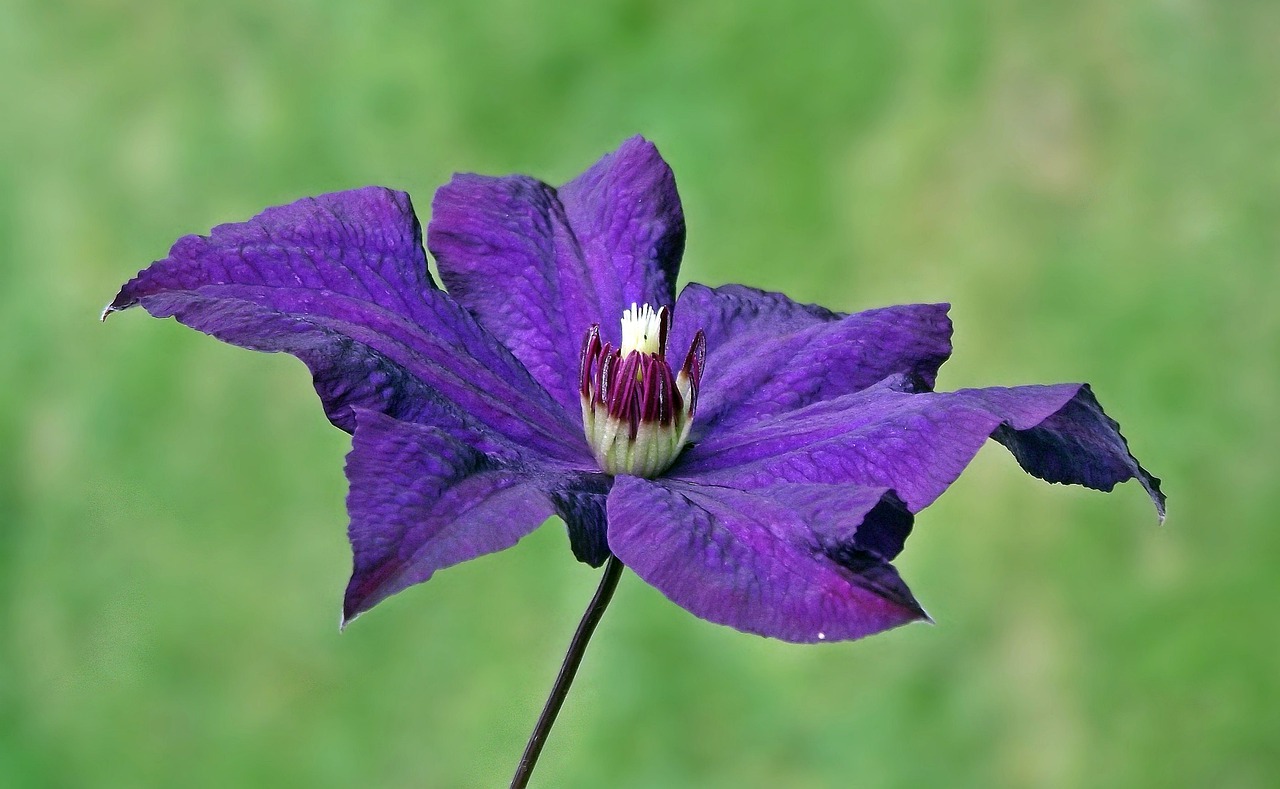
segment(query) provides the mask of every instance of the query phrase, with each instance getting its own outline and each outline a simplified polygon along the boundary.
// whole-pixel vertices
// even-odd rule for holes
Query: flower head
[[[686,234],[672,171],[649,142],[636,137],[559,189],[525,176],[459,175],[436,193],[427,241],[446,291],[428,273],[420,228],[407,194],[373,187],[302,200],[176,243],[169,253],[124,286],[106,313],[138,305],[245,348],[293,353],[308,366],[329,420],[354,436],[346,467],[354,571],[344,599],[344,621],[447,566],[511,546],[555,512],[566,522],[574,555],[597,566],[611,553],[678,604],[701,617],[749,632],[800,642],[858,638],[926,616],[892,565],[920,512],[950,485],[989,437],[1006,446],[1026,471],[1042,479],[1105,490],[1136,477],[1164,515],[1159,482],[1140,466],[1086,384],[934,391],[936,373],[951,351],[947,306],[920,304],[844,314],[742,286],[674,288]]]

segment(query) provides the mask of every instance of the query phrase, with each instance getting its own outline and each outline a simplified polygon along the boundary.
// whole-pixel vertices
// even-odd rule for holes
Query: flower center
[[[580,369],[580,389],[585,435],[600,466],[605,473],[653,477],[670,467],[686,442],[693,419],[705,355],[705,336],[698,330],[678,374],[674,374],[665,357],[671,314],[665,306],[656,311],[651,306],[634,304],[622,315],[622,340],[618,349],[601,340],[598,324],[592,326],[584,339]]]

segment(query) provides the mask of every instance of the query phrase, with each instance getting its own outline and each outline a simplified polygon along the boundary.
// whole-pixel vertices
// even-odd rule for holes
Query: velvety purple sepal
[[[1082,384],[973,389],[950,392],[916,392],[912,380],[896,375],[868,389],[813,404],[711,436],[690,448],[668,472],[672,478],[750,490],[784,481],[890,487],[914,513],[929,505],[957,478],[987,439],[998,432],[1033,473],[1052,474],[1056,481],[1106,489],[1135,476],[1146,484],[1158,511],[1164,512],[1157,481],[1139,467],[1113,423],[1104,417],[1090,394],[1077,401]]]
[[[628,140],[557,190],[591,271],[596,277],[596,291],[606,321],[633,303],[648,304],[655,309],[675,303],[675,286],[685,245],[686,231],[683,210],[673,173],[652,143],[638,136]]]
[[[855,639],[927,617],[892,566],[872,551],[859,548],[853,537],[860,521],[880,503],[885,490],[834,489],[826,486],[783,486],[770,491],[751,492],[668,480],[649,480],[619,476],[608,498],[609,540],[613,552],[641,577],[679,605],[705,619],[749,632],[795,642],[833,641]],[[846,527],[845,534],[831,534],[824,523],[808,523],[806,507],[795,505],[821,495],[837,497]],[[819,512],[830,502],[816,504]]]
[[[671,171],[652,144],[637,136],[559,190],[528,176],[491,177],[462,173],[436,192],[427,243],[450,293],[506,345],[544,387],[570,412],[577,412],[577,353],[583,336],[593,324],[599,324],[603,337],[617,347],[622,310],[634,303],[671,307],[685,234],[682,209]]]
[[[1128,479],[1137,479],[1151,498],[1161,521],[1165,516],[1166,495],[1160,490],[1160,480],[1143,468],[1131,453],[1117,423],[1103,412],[1089,385],[1083,384],[1064,406],[1034,427],[1020,430],[1003,424],[993,434],[993,438],[1010,450],[1024,470],[1039,478],[1053,483],[1076,484],[1107,492]]]
[[[347,460],[349,531],[355,565],[343,602],[344,623],[398,591],[429,579],[434,571],[511,546],[546,520],[554,512],[546,479],[526,469],[516,468],[463,444],[435,428],[403,422],[373,411],[358,410],[352,448]]]
[[[400,418],[437,425],[493,451],[501,444],[568,467],[591,462],[576,420],[557,405],[512,355],[430,280],[421,243],[421,232],[407,194],[371,187],[310,198],[267,210],[248,222],[218,226],[207,236],[186,236],[174,245],[168,257],[151,265],[123,287],[104,315],[140,304],[156,317],[169,317],[233,344],[259,351],[285,351],[300,357],[311,370],[327,413],[337,426],[352,430],[354,408],[384,411]]]
[[[883,308],[847,315],[791,301],[787,296],[734,285],[711,289],[694,283],[683,289],[677,302],[673,347],[679,349],[693,326],[704,330],[708,351],[694,438],[732,430],[737,426],[866,389],[889,377],[898,376],[918,391],[932,390],[938,370],[951,354],[951,325],[946,304],[918,304]]]

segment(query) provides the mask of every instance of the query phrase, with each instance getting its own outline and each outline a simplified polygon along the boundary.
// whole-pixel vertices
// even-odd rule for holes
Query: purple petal
[[[707,353],[694,437],[714,434],[758,419],[801,408],[812,403],[860,391],[894,374],[908,376],[916,389],[932,390],[938,369],[951,353],[951,325],[945,304],[896,306],[847,315],[834,314],[814,305],[797,304],[783,295],[734,286],[711,289],[694,284],[682,290],[675,312],[680,337],[671,344],[676,353],[683,353],[685,336],[702,327],[707,337]]]
[[[914,516],[894,492],[885,488],[873,488],[844,484],[782,483],[752,491],[788,507],[808,525],[828,553],[866,554],[885,562],[892,560],[902,551],[905,541],[912,531]]]
[[[354,555],[354,571],[344,597],[344,624],[392,594],[429,579],[437,570],[511,546],[546,520],[554,509],[545,489],[547,482],[522,470],[513,469],[431,427],[403,422],[373,411],[357,410],[357,424],[346,468],[350,488],[347,501],[350,518],[349,535]]]
[[[354,429],[353,408],[369,408],[471,434],[482,432],[569,465],[590,460],[579,429],[508,351],[431,281],[421,247],[420,229],[407,194],[372,187],[311,198],[267,210],[249,222],[217,226],[208,237],[188,236],[178,241],[165,260],[158,261],[124,286],[106,313],[140,304],[155,317],[175,316],[180,322],[234,344],[256,350],[293,352],[309,366],[330,419],[346,430]]]
[[[560,197],[596,285],[602,328],[606,323],[614,324],[605,336],[612,342],[624,309],[634,303],[649,304],[656,310],[663,306],[671,307],[675,299],[675,286],[685,242],[684,216],[673,173],[652,143],[635,136],[558,190]]]
[[[581,339],[592,324],[600,324],[603,337],[618,345],[622,310],[633,302],[670,307],[685,235],[683,215],[672,173],[653,145],[637,136],[558,190],[527,176],[491,177],[461,174],[436,192],[427,243],[450,293],[508,346],[538,381],[574,414],[579,409],[576,379]]]
[[[782,481],[856,484],[892,488],[914,513],[928,505],[956,479],[993,431],[1029,472],[1051,481],[1078,484],[1106,491],[1129,478],[1139,479],[1163,515],[1164,503],[1158,482],[1131,455],[1116,423],[1105,416],[1088,388],[1079,384],[962,390],[949,393],[911,393],[902,389],[908,381],[893,378],[869,389],[713,435],[689,448],[667,475],[696,482],[754,489]]]
[[[1034,427],[1022,431],[1003,424],[994,432],[993,438],[1008,448],[1025,470],[1032,475],[1053,483],[1078,484],[1109,492],[1118,482],[1136,477],[1153,500],[1160,518],[1164,519],[1166,498],[1160,488],[1160,481],[1140,466],[1130,452],[1117,423],[1105,414],[1088,384],[1081,386],[1076,395],[1061,409]]]
[[[594,567],[600,567],[608,557],[606,500],[614,478],[606,474],[597,473],[593,474],[565,474],[562,482],[550,492],[557,513],[566,524],[571,549],[578,560]]]
[[[858,639],[926,616],[892,566],[869,551],[858,548],[847,534],[817,532],[804,521],[834,501],[811,501],[818,487],[828,498],[841,495],[825,486],[783,486],[770,491],[751,492],[664,480],[653,481],[619,476],[608,498],[609,544],[616,555],[642,578],[679,605],[702,618],[749,632],[795,642]],[[883,489],[847,491],[842,502],[843,523],[850,524],[873,510],[884,494]]]
[[[784,294],[733,284],[713,288],[697,283],[690,283],[681,291],[675,311],[670,344],[673,348],[687,347],[697,330],[703,330],[710,350],[724,346],[737,336],[746,334],[762,339],[777,333],[788,333],[840,319],[845,314],[832,311],[819,305],[796,302]]]

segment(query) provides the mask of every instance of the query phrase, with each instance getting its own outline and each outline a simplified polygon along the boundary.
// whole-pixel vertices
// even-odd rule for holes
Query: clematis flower
[[[685,238],[685,222],[672,173],[651,143],[635,137],[559,189],[525,176],[459,175],[436,193],[426,239],[444,289],[429,274],[419,224],[407,194],[373,187],[301,200],[175,243],[169,254],[125,285],[105,313],[138,305],[241,347],[294,354],[307,365],[329,420],[354,436],[346,467],[354,571],[344,597],[343,622],[448,566],[511,546],[556,513],[565,521],[574,556],[596,567],[612,555],[677,604],[709,621],[792,642],[856,639],[927,616],[893,566],[917,514],[945,491],[990,437],[1006,447],[1025,471],[1041,479],[1105,490],[1137,478],[1163,518],[1165,498],[1085,384],[933,391],[938,370],[952,351],[947,304],[918,304],[844,314],[740,285],[675,289]]]

